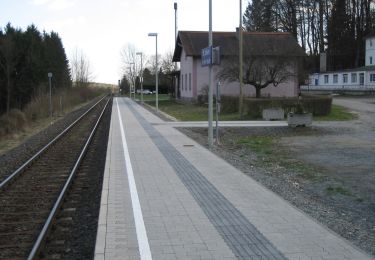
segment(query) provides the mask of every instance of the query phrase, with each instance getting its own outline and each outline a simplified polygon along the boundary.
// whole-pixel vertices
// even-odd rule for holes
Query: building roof
[[[283,56],[281,55],[290,56],[304,56],[305,54],[304,50],[300,47],[294,37],[290,33],[278,32],[243,32],[244,51],[244,55]],[[180,61],[182,50],[183,48],[187,56],[200,57],[202,49],[208,46],[208,31],[179,31],[178,36],[176,41],[176,45],[173,57],[174,62]],[[229,56],[238,55],[238,40],[236,32],[213,32],[213,47],[220,46],[222,56]]]
[[[362,72],[371,71],[375,71],[375,65],[372,65],[368,66],[364,66],[356,68],[351,69],[347,69],[332,71],[321,72],[311,73],[312,74],[322,74],[320,75],[327,74],[334,74],[341,73]]]

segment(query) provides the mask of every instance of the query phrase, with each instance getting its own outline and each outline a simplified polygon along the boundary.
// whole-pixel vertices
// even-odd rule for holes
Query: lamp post
[[[213,98],[212,81],[212,64],[210,64],[209,67],[209,84],[208,102],[209,100],[208,109],[208,141],[209,147],[213,147]],[[209,35],[208,39],[209,43],[209,47],[211,51],[211,62],[212,60],[212,47],[213,43],[212,30],[212,0],[209,0]]]
[[[50,72],[48,73],[49,83],[49,110],[51,111],[49,111],[51,123],[52,123],[52,78],[53,74]]]
[[[156,89],[156,110],[157,114],[159,112],[158,107],[158,47],[157,40],[158,34],[156,33],[149,33],[148,36],[153,37],[155,37],[156,41],[156,58],[155,56],[156,62],[156,69],[155,73]]]
[[[239,27],[239,82],[240,86],[239,101],[239,114],[241,120],[243,116],[243,38],[242,19],[242,0],[240,0],[240,8]]]
[[[130,94],[130,99],[132,95],[131,96],[132,92],[132,89],[134,89],[134,93],[133,97],[135,100],[135,93],[134,78],[132,68],[132,64],[134,67],[134,64],[136,63],[133,62],[129,63],[130,67],[130,75],[131,79]]]
[[[140,73],[140,77],[141,91],[141,102],[143,105],[143,53],[141,52],[136,52],[136,55],[140,55],[141,59]]]
[[[176,43],[177,37],[177,2],[174,3],[175,17],[175,33],[174,44]],[[177,81],[178,77],[175,75],[174,77],[175,81],[174,79],[175,91],[175,98],[177,101],[178,97],[178,85]],[[175,62],[174,67],[175,71],[177,71],[178,70],[177,63],[178,62]]]

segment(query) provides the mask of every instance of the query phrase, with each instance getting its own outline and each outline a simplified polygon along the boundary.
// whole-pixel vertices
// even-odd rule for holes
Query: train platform
[[[95,255],[95,260],[124,259],[307,259],[373,259],[351,244],[312,219],[275,194],[175,129],[173,124],[166,124],[160,119],[128,98],[114,98],[103,186]]]

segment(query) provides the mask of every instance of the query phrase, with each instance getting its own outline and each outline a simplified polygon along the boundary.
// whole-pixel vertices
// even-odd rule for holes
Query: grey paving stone
[[[240,212],[187,160],[147,121],[143,117],[138,111],[133,108],[133,103],[125,101],[128,106],[144,129],[149,135],[169,163],[174,169],[176,173],[198,203],[208,218],[232,250],[236,256],[252,257],[257,254],[251,253],[239,246],[241,242],[246,241],[250,243],[258,243],[260,255],[271,255],[276,259],[286,259]],[[240,225],[240,229],[244,231],[244,240],[239,241],[236,237],[236,230],[232,227],[236,225]]]

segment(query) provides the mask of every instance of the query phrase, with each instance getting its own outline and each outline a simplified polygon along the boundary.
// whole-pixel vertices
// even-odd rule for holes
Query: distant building
[[[365,66],[353,69],[342,70],[338,71],[326,71],[322,68],[326,67],[325,62],[326,62],[325,55],[323,55],[323,59],[321,61],[321,68],[319,73],[309,74],[309,82],[308,86],[304,86],[300,89],[307,91],[327,91],[332,92],[371,91],[375,91],[375,34],[372,34],[366,37],[366,45]]]
[[[206,91],[208,84],[208,74],[209,68],[201,66],[201,50],[208,46],[208,32],[198,31],[180,31],[176,40],[176,46],[174,51],[173,62],[180,62],[180,72],[178,76],[178,95],[181,99],[192,100],[196,100],[198,96]],[[259,52],[267,47],[267,53],[262,55],[267,57],[267,59],[272,59],[278,56],[287,54],[289,60],[296,60],[290,68],[297,76],[298,72],[298,65],[297,58],[305,55],[304,51],[290,33],[267,32],[243,32],[244,45],[255,55]],[[220,46],[222,60],[226,59],[230,57],[238,56],[238,33],[234,32],[213,32],[213,46]],[[262,90],[262,96],[289,97],[298,95],[298,78],[295,76],[275,87],[271,84]],[[221,95],[239,96],[239,82],[221,82]],[[255,96],[255,87],[248,85],[244,85],[244,96]],[[213,72],[212,82],[214,86],[218,83],[217,75],[222,65],[214,65]]]

